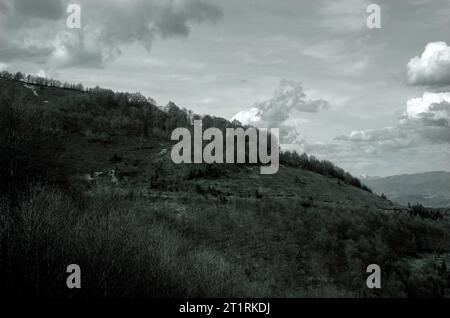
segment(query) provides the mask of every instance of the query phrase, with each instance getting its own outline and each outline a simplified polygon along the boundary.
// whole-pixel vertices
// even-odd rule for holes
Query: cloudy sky
[[[44,75],[89,86],[100,86],[122,91],[139,91],[163,105],[170,100],[201,114],[210,114],[265,127],[280,127],[285,148],[303,151],[330,160],[357,175],[386,175],[450,169],[450,31],[450,0],[367,1],[363,0],[225,0],[76,0],[0,0],[0,69]],[[81,5],[81,29],[67,29],[67,7],[71,2]],[[369,29],[366,24],[368,5],[373,2],[381,7],[381,29]]]

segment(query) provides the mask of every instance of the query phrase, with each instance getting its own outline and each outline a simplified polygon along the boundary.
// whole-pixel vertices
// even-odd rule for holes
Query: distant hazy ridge
[[[377,194],[384,193],[390,199],[407,206],[408,202],[412,204],[420,203],[425,206],[434,207],[446,207],[450,206],[450,173],[442,171],[431,172],[407,175],[401,175],[386,177],[368,177],[363,179],[363,182],[374,190]]]

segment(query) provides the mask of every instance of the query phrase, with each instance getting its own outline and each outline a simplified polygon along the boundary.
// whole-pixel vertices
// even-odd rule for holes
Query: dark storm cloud
[[[28,46],[24,46],[12,45],[8,44],[6,45],[0,45],[0,60],[4,61],[8,61],[16,59],[20,59],[24,60],[33,61],[38,64],[41,64],[46,62],[48,56],[52,53],[53,49],[52,47],[40,47],[32,45]]]
[[[161,1],[149,1],[139,0],[129,3],[116,3],[105,7],[104,3],[100,1],[95,1],[86,5],[91,12],[100,11],[105,12],[106,15],[99,17],[102,25],[101,30],[100,39],[107,44],[114,46],[122,42],[130,42],[137,41],[141,43],[149,50],[156,35],[165,38],[176,36],[186,37],[190,34],[190,22],[202,23],[203,22],[218,22],[222,17],[222,11],[217,7],[203,0]]]
[[[3,1],[0,1],[0,13],[2,14],[6,14],[9,9],[9,7],[7,3]]]
[[[164,37],[175,35],[187,36],[190,31],[188,24],[189,21],[202,22],[208,21],[212,22],[216,22],[222,18],[222,11],[217,7],[204,1],[198,0],[193,0],[189,4],[179,8],[168,6],[163,9],[163,14],[156,19],[156,26]]]
[[[80,0],[81,10],[82,28],[78,30],[67,29],[65,21],[67,16],[65,12],[68,2],[60,0],[29,1],[25,0],[0,0],[0,8],[3,13],[4,21],[0,21],[2,29],[0,33],[0,49],[3,53],[0,57],[0,62],[30,58],[27,62],[37,62],[46,58],[49,66],[62,68],[78,66],[93,67],[103,66],[105,62],[110,60],[119,55],[123,45],[136,42],[141,44],[149,51],[155,38],[184,37],[189,35],[192,23],[217,22],[222,18],[222,12],[218,7],[203,0],[142,0],[120,1]],[[52,51],[48,52],[50,46]]]
[[[20,15],[29,17],[46,19],[55,20],[61,19],[63,17],[65,10],[65,1],[59,0],[41,0],[37,1],[23,0],[13,0],[12,3],[15,10]]]

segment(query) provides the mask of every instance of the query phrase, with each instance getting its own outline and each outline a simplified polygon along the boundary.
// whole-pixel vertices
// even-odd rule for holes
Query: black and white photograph
[[[201,317],[227,313],[273,314],[277,299],[450,298],[450,0],[0,0],[0,301],[23,299],[45,300],[138,299],[152,303],[169,299],[172,313],[194,313]]]

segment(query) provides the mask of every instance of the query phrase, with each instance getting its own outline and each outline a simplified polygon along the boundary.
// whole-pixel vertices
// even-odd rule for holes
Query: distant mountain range
[[[386,177],[377,177],[361,176],[361,180],[375,192],[378,194],[384,193],[388,199],[399,203],[403,205],[414,204],[418,203],[430,207],[450,207],[450,172],[440,171],[434,172],[430,172],[406,175],[398,175]]]

